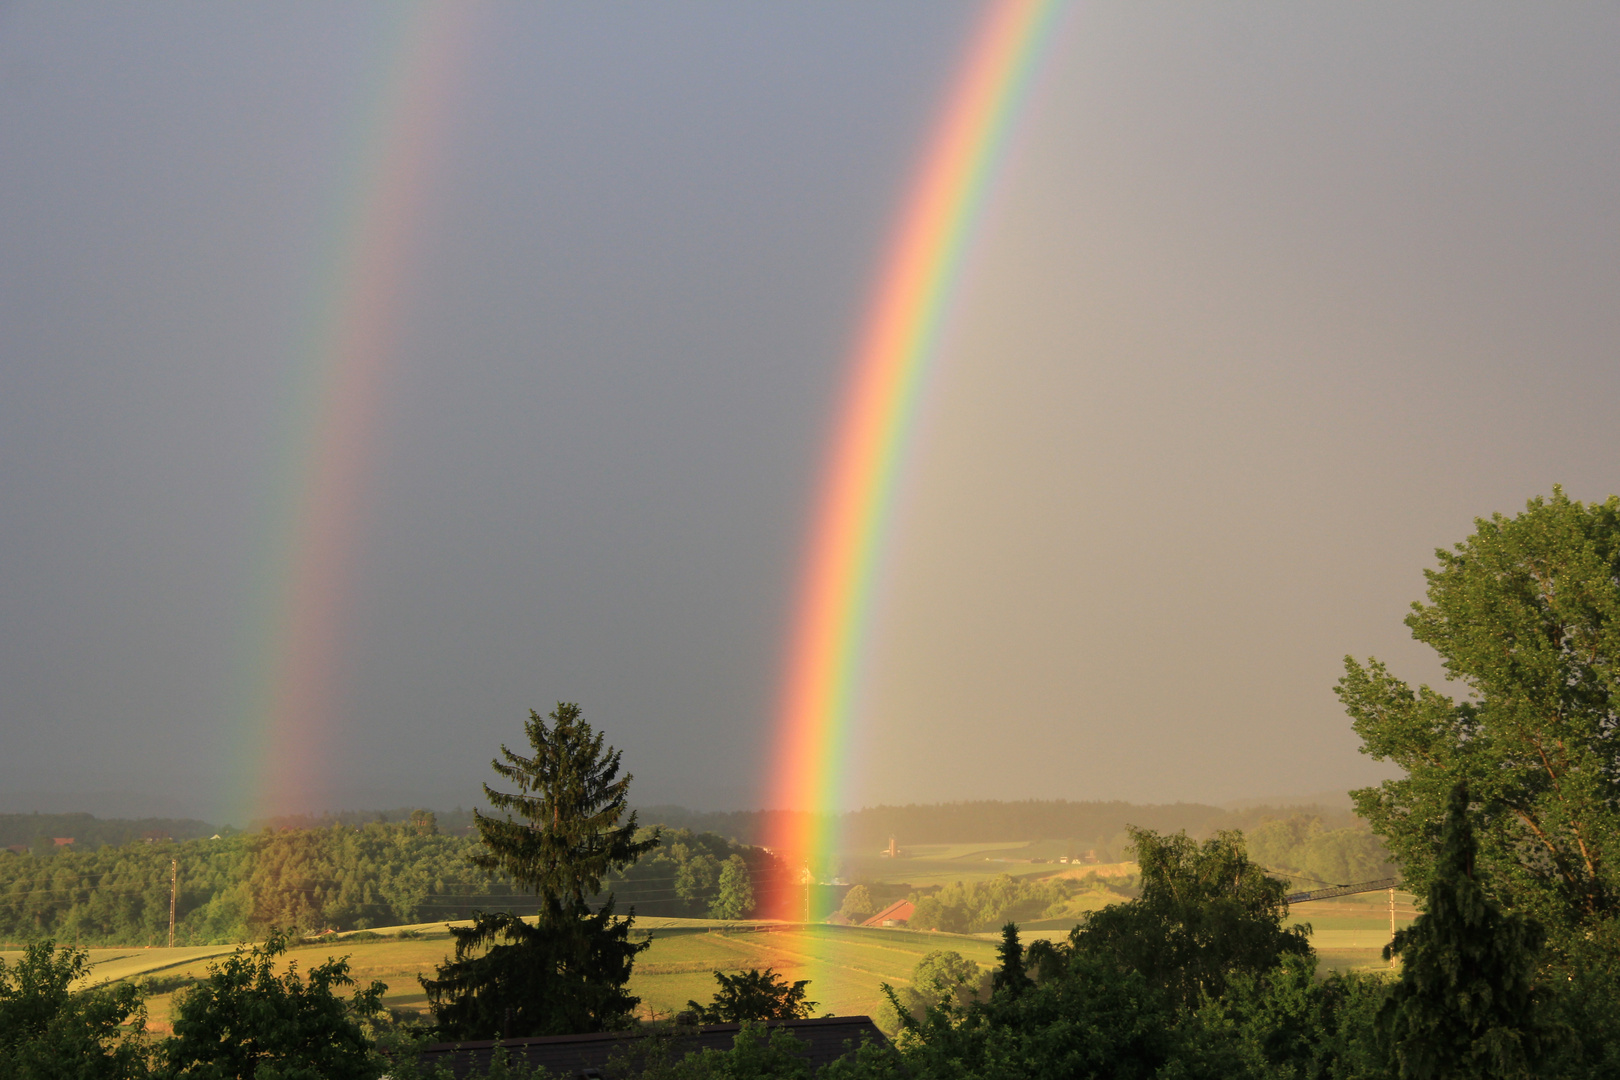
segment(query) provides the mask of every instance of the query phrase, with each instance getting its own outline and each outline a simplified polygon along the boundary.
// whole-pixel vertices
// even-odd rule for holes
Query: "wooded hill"
[[[220,827],[196,819],[168,819],[164,818],[118,819],[98,818],[86,813],[42,814],[0,813],[0,848],[23,844],[31,848],[53,849],[57,838],[70,839],[78,850],[92,850],[103,845],[119,846],[149,838],[167,838],[183,840],[207,837],[222,831]]]
[[[227,837],[33,854],[0,853],[0,945],[47,939],[83,944],[151,945],[167,941],[171,871],[178,864],[177,944],[214,944],[261,937],[271,925],[306,933],[469,918],[474,909],[534,912],[536,899],[472,867],[469,857],[478,845],[471,837],[445,835],[416,824],[374,824],[239,834]],[[608,883],[623,912],[633,907],[642,915],[707,916],[720,893],[719,880],[724,861],[737,856],[746,864],[756,900],[763,900],[776,888],[795,885],[768,853],[714,836],[671,830],[660,847]]]
[[[1073,840],[1087,847],[1106,847],[1122,837],[1128,824],[1168,834],[1181,831],[1201,840],[1222,829],[1250,830],[1265,821],[1304,815],[1318,818],[1326,829],[1356,828],[1362,824],[1349,809],[1320,806],[1255,806],[1234,810],[1196,803],[1140,804],[1116,801],[1027,800],[1023,801],[975,801],[871,807],[839,815],[831,830],[850,848],[882,848],[893,835],[901,845]],[[788,811],[695,812],[681,807],[659,805],[640,809],[641,820],[659,821],[694,830],[717,833],[748,844],[762,844],[785,819],[806,816]]]

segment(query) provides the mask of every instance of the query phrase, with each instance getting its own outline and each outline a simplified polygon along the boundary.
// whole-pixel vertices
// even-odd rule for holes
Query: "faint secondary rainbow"
[[[376,443],[376,426],[396,348],[416,226],[421,216],[432,166],[446,127],[450,85],[468,34],[472,4],[419,2],[389,8],[377,51],[382,63],[359,118],[358,133],[316,268],[309,321],[293,376],[289,421],[262,555],[246,706],[239,720],[243,761],[232,797],[239,817],[300,809],[324,784],[342,679],[352,578],[363,530],[363,509]]]
[[[830,853],[833,814],[841,808],[842,786],[875,582],[898,475],[920,393],[950,308],[966,255],[1013,127],[1061,5],[1060,0],[993,0],[987,5],[905,201],[867,316],[850,359],[845,395],[824,472],[789,645],[769,796],[773,804],[796,812],[778,815],[770,846],[797,871]],[[783,892],[777,915],[802,918],[805,900],[797,889]]]

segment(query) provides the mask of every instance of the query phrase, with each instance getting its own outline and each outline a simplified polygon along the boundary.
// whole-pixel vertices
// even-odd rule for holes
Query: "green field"
[[[638,919],[637,928],[651,933],[651,947],[638,958],[630,990],[642,998],[643,1016],[669,1017],[691,999],[707,1001],[715,990],[712,972],[771,967],[791,979],[811,979],[810,997],[819,1003],[817,1013],[877,1015],[881,1004],[880,984],[906,985],[917,962],[931,950],[954,950],[987,968],[994,965],[998,934],[960,935],[902,930],[753,921],[722,923],[704,919]],[[400,939],[396,928],[358,939],[343,935],[290,949],[286,956],[305,971],[332,956],[348,956],[354,977],[363,985],[377,979],[390,986],[384,1001],[391,1007],[424,1010],[427,1003],[415,977],[432,971],[453,949],[445,923],[408,928],[422,936]],[[1379,969],[1387,966],[1379,954],[1390,937],[1387,893],[1296,906],[1291,921],[1308,922],[1324,969]],[[231,951],[226,946],[166,949],[116,948],[89,950],[94,967],[88,982],[154,979],[156,992],[149,1000],[152,1027],[165,1030],[173,993],[190,977],[204,976],[208,962]],[[1025,938],[1062,939],[1074,920],[1059,920],[1060,925],[1031,924]],[[1397,925],[1408,925],[1415,914],[1409,894],[1397,894]],[[0,951],[0,956],[13,961],[21,954]]]
[[[906,985],[917,962],[931,950],[952,949],[988,968],[994,964],[997,934],[959,935],[931,932],[760,921],[716,922],[698,919],[640,918],[636,932],[650,934],[652,946],[638,958],[630,989],[642,999],[643,1016],[666,1017],[683,1008],[688,999],[709,1000],[714,990],[713,972],[771,967],[791,979],[811,979],[809,996],[819,1003],[817,1013],[876,1015],[881,1007],[880,984]],[[914,888],[982,880],[1005,874],[1026,877],[1124,877],[1134,873],[1135,865],[1075,866],[1029,861],[1051,856],[1037,845],[981,844],[915,846],[892,859],[875,852],[845,857],[844,864],[857,880],[903,882]],[[375,979],[388,984],[387,1005],[422,1011],[427,1005],[416,976],[430,973],[454,948],[445,923],[335,936],[288,951],[303,971],[333,956],[348,956],[354,977],[363,985]],[[1312,924],[1312,940],[1324,969],[1386,969],[1380,954],[1390,935],[1388,893],[1373,893],[1293,906],[1290,922]],[[153,979],[155,991],[148,1001],[153,1028],[165,1029],[173,992],[206,973],[207,962],[232,951],[226,945],[169,949],[124,947],[91,950],[92,982]],[[1063,918],[1025,922],[1025,939],[1061,940],[1084,916],[1084,912],[1122,898],[1105,889],[1075,896]],[[1398,893],[1395,923],[1404,927],[1415,917],[1411,895]],[[399,938],[402,929],[417,936]]]
[[[792,979],[811,979],[810,997],[818,1002],[817,1014],[876,1014],[881,1003],[880,983],[907,984],[915,964],[931,950],[953,949],[989,968],[994,962],[995,943],[975,937],[885,929],[754,922],[721,923],[704,920],[638,919],[638,928],[651,931],[652,946],[638,958],[630,990],[642,998],[643,1016],[669,1017],[691,999],[708,1001],[715,988],[712,971],[772,967]],[[413,928],[424,935],[413,939],[346,940],[341,936],[288,950],[287,958],[306,970],[332,956],[348,956],[353,976],[363,984],[379,979],[390,986],[385,1001],[390,1007],[423,1010],[426,1002],[415,976],[432,972],[454,947],[443,923]],[[156,977],[159,991],[148,1000],[153,1029],[166,1029],[171,998],[181,978],[203,976],[210,959],[230,952],[226,947],[185,949],[90,949],[93,970],[88,982]],[[9,951],[0,956],[13,961],[19,954]]]
[[[876,851],[841,853],[838,861],[846,876],[855,881],[882,882],[904,882],[915,888],[989,879],[1004,874],[1016,876],[1048,876],[1072,868],[1055,861],[1069,850],[1064,842],[1045,841],[1029,843],[988,843],[917,845],[903,849],[899,858],[891,858]],[[1102,871],[1106,867],[1085,867]],[[1036,857],[1046,861],[1032,862]]]

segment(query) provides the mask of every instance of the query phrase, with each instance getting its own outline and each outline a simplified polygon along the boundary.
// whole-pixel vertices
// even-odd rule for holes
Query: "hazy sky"
[[[1075,4],[1053,43],[983,224],[923,407],[882,587],[852,791],[856,802],[1033,797],[1221,800],[1342,788],[1377,778],[1331,693],[1344,653],[1377,654],[1414,679],[1438,672],[1400,623],[1435,549],[1559,482],[1582,500],[1620,491],[1620,9],[1601,5],[1159,4]],[[428,185],[402,257],[401,300],[342,625],[341,688],[308,808],[472,804],[498,742],[517,739],[526,709],[577,699],[625,753],[641,801],[757,806],[801,547],[844,363],[909,176],[979,9],[934,1],[914,4],[480,5],[468,18]],[[0,809],[66,806],[227,814],[245,751],[238,724],[256,663],[273,512],[293,429],[288,404],[395,9],[389,6],[39,3],[0,7]]]

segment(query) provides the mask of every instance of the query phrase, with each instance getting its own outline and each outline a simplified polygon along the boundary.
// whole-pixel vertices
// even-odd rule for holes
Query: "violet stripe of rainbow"
[[[882,551],[897,476],[917,403],[979,216],[1003,155],[1003,149],[1059,9],[1059,0],[993,0],[987,6],[903,207],[869,311],[852,354],[847,386],[823,479],[801,582],[780,701],[770,802],[802,813],[780,814],[770,845],[796,869],[829,854],[835,841],[831,827],[841,803],[843,771],[875,574]],[[779,917],[802,917],[803,901],[795,895],[786,901]]]

